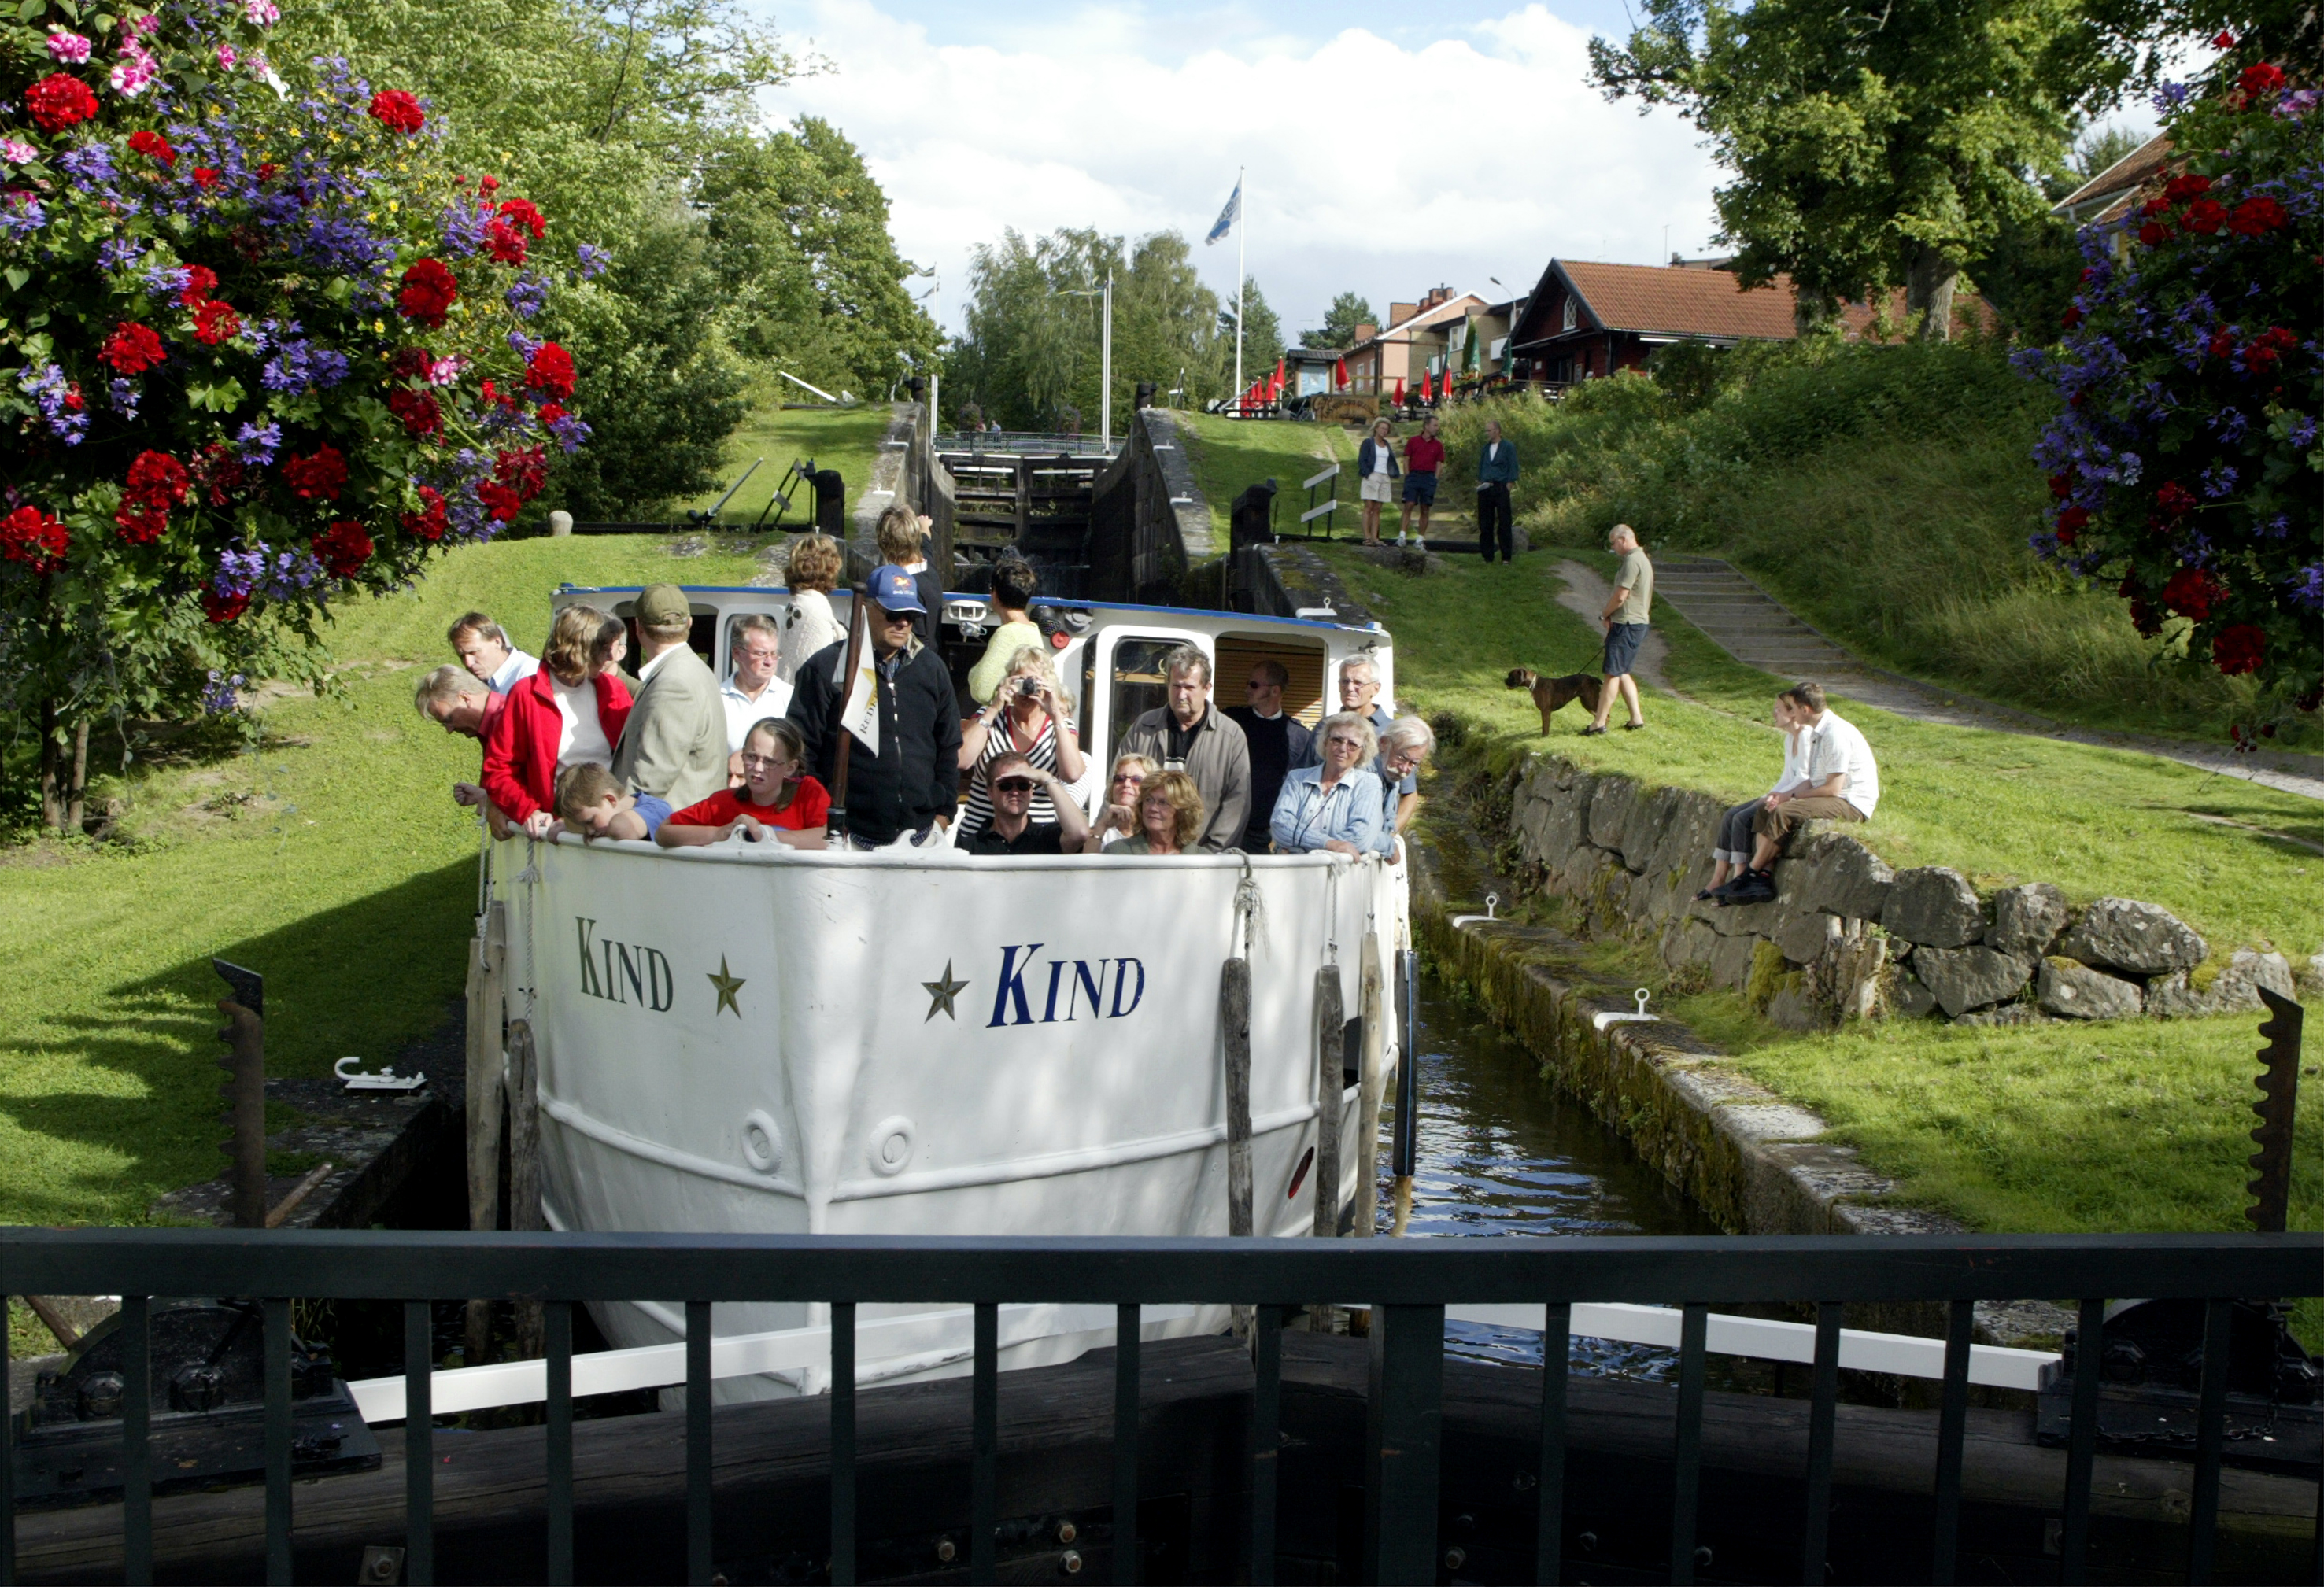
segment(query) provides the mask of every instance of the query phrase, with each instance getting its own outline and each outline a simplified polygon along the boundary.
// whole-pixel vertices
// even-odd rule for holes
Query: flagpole
[[[1238,168],[1236,232],[1238,243],[1238,281],[1236,316],[1237,331],[1234,390],[1238,392],[1243,392],[1244,314],[1245,272],[1244,267],[1245,218],[1248,209],[1248,194],[1244,188],[1246,168]]]

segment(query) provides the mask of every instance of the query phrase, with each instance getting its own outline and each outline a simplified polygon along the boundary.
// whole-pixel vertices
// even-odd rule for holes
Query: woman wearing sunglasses
[[[991,770],[1003,754],[1022,754],[1038,770],[1055,774],[1060,790],[1080,782],[1087,768],[1047,651],[1029,644],[1016,650],[1001,687],[979,715],[964,723],[958,763],[963,772],[983,772],[972,782],[968,803],[960,823],[961,842],[967,843],[991,819],[993,808],[987,795]],[[1046,789],[1035,793],[1030,819],[1038,824],[1059,823],[1063,815],[1053,794]]]
[[[1379,777],[1367,768],[1378,754],[1378,734],[1370,721],[1355,712],[1342,712],[1325,718],[1314,735],[1323,761],[1320,765],[1296,769],[1287,774],[1271,817],[1271,833],[1277,853],[1328,852],[1355,856],[1382,849],[1387,792]]]
[[[1160,767],[1141,754],[1125,753],[1117,756],[1111,773],[1102,810],[1091,830],[1088,852],[1095,853],[1136,835],[1139,829],[1138,805],[1143,789],[1159,772]]]

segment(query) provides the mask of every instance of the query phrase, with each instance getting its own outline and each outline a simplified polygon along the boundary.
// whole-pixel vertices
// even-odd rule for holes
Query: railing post
[[[432,1374],[434,1364],[431,1306],[429,1302],[415,1300],[404,1303],[405,1357],[405,1443],[407,1518],[405,1574],[410,1587],[433,1587]]]
[[[1821,1587],[1826,1579],[1831,1476],[1834,1453],[1841,1306],[1831,1301],[1818,1305],[1815,1339],[1801,1581],[1808,1587]]]
[[[150,1587],[153,1572],[151,1448],[150,1440],[152,1383],[150,1301],[146,1296],[124,1294],[121,1298],[123,1349],[124,1519],[124,1579],[133,1587]]]
[[[16,1581],[15,1560],[15,1504],[14,1486],[14,1417],[6,1413],[5,1404],[0,1404],[0,1587],[14,1587]],[[6,1319],[8,1296],[0,1292],[0,1392],[12,1381],[13,1361]]]
[[[2097,1438],[2103,1341],[2104,1299],[2085,1299],[2080,1302],[2067,1464],[2061,1536],[2061,1581],[2064,1587],[2078,1587],[2086,1578],[2088,1532]]]
[[[1562,1561],[1567,1398],[1571,1350],[1571,1303],[1551,1303],[1545,1306],[1543,1383],[1537,1473],[1536,1562],[1534,1580],[1543,1587],[1555,1587],[1563,1579]]]
[[[2194,1587],[2210,1581],[2215,1560],[2227,1398],[2228,1390],[2233,1301],[2214,1298],[2206,1302],[2195,1459],[2190,1520],[2190,1554],[2187,1580]]]
[[[1674,1483],[1670,1581],[1683,1587],[1695,1580],[1699,1501],[1701,1435],[1704,1389],[1708,1307],[1701,1303],[1687,1303],[1682,1309],[1681,1355],[1674,1447]]]
[[[970,1573],[972,1582],[987,1583],[997,1581],[996,1538],[998,1514],[997,1400],[998,1303],[974,1303],[972,1381],[972,1505]]]
[[[1112,1546],[1113,1579],[1118,1587],[1128,1587],[1138,1579],[1139,1437],[1141,1407],[1140,1306],[1127,1303],[1117,1307],[1116,1388],[1113,1445],[1114,1466]]]
[[[1250,1522],[1248,1580],[1256,1587],[1272,1587],[1276,1571],[1280,1428],[1280,1373],[1283,1307],[1264,1302],[1256,1307],[1251,1344],[1254,1372],[1254,1398],[1250,1435],[1251,1503]]]
[[[1442,1407],[1443,1306],[1438,1305],[1374,1306],[1370,1316],[1367,1445],[1369,1457],[1364,1581],[1383,1583],[1433,1583],[1436,1578]]]
[[[710,1587],[715,1569],[713,1549],[712,1351],[712,1307],[708,1302],[688,1300],[686,1304],[686,1436],[687,1453],[686,1526],[688,1587]]]
[[[547,1579],[552,1587],[570,1587],[574,1575],[574,1530],[572,1362],[572,1302],[552,1299],[542,1305],[547,1389],[545,1451],[547,1468]]]
[[[853,1587],[856,1578],[857,1486],[855,1302],[835,1302],[830,1305],[831,1573],[833,1587]]]
[[[1931,1576],[1934,1587],[1952,1587],[1956,1575],[1958,1531],[1970,1359],[1974,1327],[1974,1301],[1956,1299],[1950,1303],[1943,1373],[1934,1490],[1933,1537]]]

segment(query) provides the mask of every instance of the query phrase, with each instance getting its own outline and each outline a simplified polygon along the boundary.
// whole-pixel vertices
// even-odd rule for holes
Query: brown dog
[[[1544,678],[1529,669],[1519,668],[1509,670],[1505,686],[1510,689],[1528,689],[1541,715],[1541,734],[1549,734],[1554,714],[1568,702],[1579,702],[1584,712],[1595,717],[1603,680],[1597,677],[1580,673]]]

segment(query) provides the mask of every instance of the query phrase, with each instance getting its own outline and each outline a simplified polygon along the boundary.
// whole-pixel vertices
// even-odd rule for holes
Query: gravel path
[[[2074,727],[1911,679],[1864,661],[1813,629],[1731,565],[1717,558],[1675,556],[1656,560],[1655,594],[1737,660],[1783,678],[1812,678],[1831,692],[1914,719],[2149,753],[2214,772],[2324,801],[2324,757],[2264,752],[2243,755],[2224,745]],[[1608,594],[1604,579],[1579,563],[1563,563],[1559,569],[1569,584],[1563,604],[1595,617]],[[1587,577],[1588,595],[1575,573]]]

